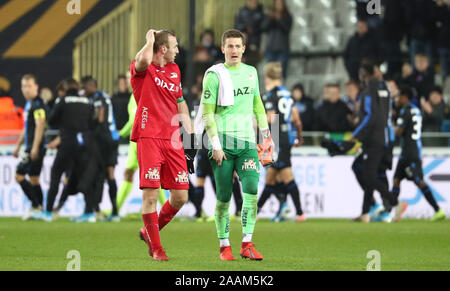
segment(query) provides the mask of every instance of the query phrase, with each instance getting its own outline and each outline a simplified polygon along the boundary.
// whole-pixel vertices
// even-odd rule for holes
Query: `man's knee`
[[[30,179],[30,183],[33,187],[34,186],[40,185],[40,180],[39,176],[31,176]]]
[[[25,176],[24,175],[16,174],[15,177],[15,181],[16,179],[17,183],[20,183],[25,180]]]
[[[178,209],[180,208],[187,202],[188,198],[188,191],[186,190],[172,190],[171,193],[170,199],[171,205]]]
[[[126,169],[124,173],[124,177],[125,181],[132,182],[133,182],[134,170],[128,169]]]
[[[242,179],[243,192],[249,194],[257,194],[259,181],[258,177],[246,177]]]
[[[159,189],[153,188],[148,188],[143,190],[143,204],[147,206],[151,206],[156,205],[159,193]]]

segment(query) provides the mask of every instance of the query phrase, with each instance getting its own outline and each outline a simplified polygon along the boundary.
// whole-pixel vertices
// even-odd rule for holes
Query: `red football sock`
[[[159,219],[158,224],[159,222],[159,229],[161,230],[164,226],[168,224],[178,212],[179,210],[171,206],[168,199],[162,207],[160,211]]]
[[[152,248],[154,249],[158,249],[162,248],[160,240],[158,221],[158,216],[157,212],[152,212],[154,213],[144,214],[142,215],[147,234],[150,236],[151,244]]]

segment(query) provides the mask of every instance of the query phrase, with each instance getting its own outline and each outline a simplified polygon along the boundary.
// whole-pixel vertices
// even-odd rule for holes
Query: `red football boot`
[[[146,228],[144,227],[140,229],[139,233],[140,239],[144,241],[148,246],[149,255],[152,257],[153,257],[153,249],[151,245],[150,237],[147,235]]]
[[[224,261],[231,261],[235,260],[235,259],[232,253],[231,246],[226,246],[228,247],[221,247],[220,250],[220,259]]]
[[[241,249],[240,254],[242,258],[246,258],[252,260],[263,260],[263,256],[257,252],[253,243],[251,242],[243,242],[242,245]]]
[[[169,261],[169,259],[165,253],[164,249],[162,248],[158,248],[160,249],[154,249],[153,252],[153,259],[156,261]]]

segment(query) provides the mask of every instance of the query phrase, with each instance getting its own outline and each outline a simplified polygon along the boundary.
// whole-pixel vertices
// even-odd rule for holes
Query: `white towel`
[[[219,79],[219,88],[217,105],[222,106],[234,106],[234,95],[232,79],[228,70],[224,64],[218,64],[211,67],[205,72],[204,79],[205,79],[208,73],[212,72],[216,73]],[[194,127],[194,132],[199,135],[203,134],[204,129],[203,116],[203,102],[200,102],[200,105],[197,114],[195,118]]]

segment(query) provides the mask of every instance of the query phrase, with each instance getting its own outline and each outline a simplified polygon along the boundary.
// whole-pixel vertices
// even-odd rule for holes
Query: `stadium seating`
[[[301,55],[291,59],[291,63],[288,68],[288,78],[285,83],[289,86],[299,82],[304,84],[306,92],[311,92],[311,97],[321,96],[324,83],[331,82],[343,85],[347,78],[347,74],[341,57],[330,57],[333,55],[340,55],[344,50],[349,38],[354,34],[356,21],[355,1],[351,0],[293,0],[287,2],[294,19],[293,26],[291,33],[291,50],[294,55]]]

